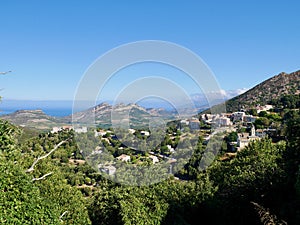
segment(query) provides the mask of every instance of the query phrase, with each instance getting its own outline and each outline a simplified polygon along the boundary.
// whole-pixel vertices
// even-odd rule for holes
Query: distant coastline
[[[43,111],[45,113],[50,116],[58,117],[62,117],[71,115],[73,110],[73,101],[69,100],[62,101],[62,100],[58,101],[50,100],[46,101],[18,100],[12,100],[2,99],[1,103],[0,104],[0,116],[6,114],[14,113],[15,111],[20,110],[35,110],[39,109]],[[168,110],[172,109],[170,105],[159,102],[155,102],[147,101],[140,105],[143,107],[148,108],[163,108]],[[87,109],[85,104],[82,104],[82,109],[81,107],[76,110],[77,111],[85,110]],[[111,101],[104,101],[106,102],[110,104],[111,104]],[[100,101],[99,103],[96,104],[100,104]]]
[[[61,117],[68,116],[72,114],[72,108],[21,108],[12,108],[8,109],[0,107],[0,116],[3,115],[10,114],[15,112],[19,110],[33,110],[40,109],[46,114],[50,116],[57,117]]]
[[[41,101],[19,100],[10,100],[2,99],[1,103],[0,104],[0,115],[9,114],[19,110],[33,110],[40,109],[45,113],[50,116],[58,117],[62,117],[67,116],[72,114],[72,106],[73,102],[71,101]]]
[[[69,100],[48,100],[44,101],[38,100],[15,100],[3,99],[0,103],[0,116],[13,113],[19,110],[42,110],[46,114],[50,116],[57,117],[62,117],[71,115],[73,112],[73,101]],[[174,110],[174,108],[168,103],[162,101],[152,100],[147,100],[149,101],[138,102],[138,106],[139,105],[145,108],[162,108],[166,110]],[[194,99],[195,107],[201,111],[207,108],[207,105],[203,104],[198,105],[196,104],[200,102],[205,102],[198,99]],[[91,105],[90,102],[87,104],[83,103],[79,108],[77,104],[76,112],[88,109]],[[96,104],[99,104],[105,102],[112,105],[112,101],[103,101]],[[181,107],[185,107],[184,103]],[[220,101],[216,102],[219,103]]]

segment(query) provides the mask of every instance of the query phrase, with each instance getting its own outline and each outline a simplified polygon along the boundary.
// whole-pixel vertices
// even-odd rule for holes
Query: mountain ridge
[[[111,105],[108,103],[104,102],[102,103],[83,111],[77,112],[69,116],[62,118],[69,123],[87,124],[94,123],[104,127],[108,127],[111,126],[112,120],[118,119],[123,120],[129,121],[134,121],[133,125],[138,126],[142,126],[148,123],[151,117],[161,117],[167,120],[171,120],[176,118],[176,112],[160,108],[145,108],[137,104],[131,103],[127,104],[121,103],[115,105]]]
[[[173,120],[177,118],[176,111],[169,110],[162,108],[146,108],[134,103],[121,103],[114,105],[112,105],[106,102],[101,103],[88,109],[78,112],[76,112],[68,116],[58,118],[45,114],[41,109],[33,110],[18,110],[13,113],[0,116],[1,119],[7,120],[17,125],[41,129],[45,129],[62,125],[76,123],[83,124],[93,121],[100,125],[109,126],[111,125],[112,110],[114,111],[113,116],[121,118],[127,117],[125,119],[134,121],[137,125],[144,125],[154,116],[160,117],[169,120]],[[244,93],[225,101],[227,111],[229,112],[238,111],[242,109],[247,109],[252,108],[258,105],[264,105],[270,103],[270,101],[277,99],[284,95],[293,95],[300,94],[300,70],[290,73],[282,72],[258,84]],[[208,113],[209,109],[201,112],[204,113]],[[123,115],[126,111],[129,115]],[[195,116],[199,112],[194,112]],[[198,96],[199,100],[203,97]],[[212,107],[217,107],[217,105]]]
[[[176,118],[176,112],[167,110],[162,108],[145,108],[136,104],[126,104],[122,103],[114,105],[110,105],[108,102],[104,102],[85,110],[78,112],[76,112],[68,116],[60,117],[55,117],[48,115],[40,109],[18,110],[12,113],[3,115],[0,116],[1,119],[10,121],[12,123],[24,127],[35,128],[41,130],[48,130],[56,126],[60,126],[69,125],[73,123],[76,123],[80,125],[90,124],[92,122],[102,126],[107,127],[111,126],[111,120],[112,115],[121,118],[124,114],[138,126],[143,126],[148,123],[151,117],[160,117],[166,120],[171,120]],[[128,113],[128,116],[125,114]]]
[[[300,70],[294,71],[296,72],[288,73],[282,72],[258,84],[242,94],[230,99],[225,102],[226,106],[226,109],[228,112],[237,111],[244,109],[248,109],[254,107],[258,105],[264,105],[268,104],[273,100],[279,99],[281,96],[288,95],[296,95],[300,93]]]
[[[52,116],[47,115],[45,112],[40,109],[36,109],[32,110],[18,110],[13,113],[0,116],[1,119],[6,120],[16,125],[18,125],[22,127],[35,128],[41,130],[46,130],[52,127],[65,124],[64,123],[64,122],[57,118]]]

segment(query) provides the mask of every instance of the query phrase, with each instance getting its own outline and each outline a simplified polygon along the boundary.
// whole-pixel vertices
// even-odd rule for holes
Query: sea
[[[73,101],[69,100],[64,101],[62,100],[57,101],[51,100],[42,101],[30,100],[18,100],[2,99],[0,103],[0,116],[6,114],[10,114],[15,112],[19,110],[42,110],[46,114],[50,116],[59,117],[70,116],[73,112]],[[176,110],[170,104],[162,101],[154,101],[150,99],[142,102],[138,102],[139,105],[145,108],[163,108],[171,111]],[[87,109],[93,105],[92,102],[77,102],[75,112],[82,111]],[[111,101],[103,101],[111,104]],[[100,105],[100,102],[96,103]]]
[[[62,117],[67,116],[72,114],[72,108],[23,108],[22,110],[26,109],[27,110],[32,110],[39,109],[43,111],[46,114],[50,116],[57,117]],[[4,109],[0,108],[0,115],[10,114],[15,112],[22,109],[19,108],[9,109]]]
[[[37,110],[37,109],[41,110],[46,114],[50,116],[58,117],[62,117],[67,116],[72,114],[73,101],[41,101],[19,100],[7,100],[3,99],[0,104],[0,115],[9,114],[13,113],[19,110]]]

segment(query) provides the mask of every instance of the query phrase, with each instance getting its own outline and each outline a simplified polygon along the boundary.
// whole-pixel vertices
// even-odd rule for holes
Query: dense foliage
[[[0,135],[1,139],[0,144],[1,148],[0,155],[1,164],[0,165],[0,197],[1,201],[0,206],[0,218],[1,224],[90,224],[90,222],[82,194],[77,189],[67,184],[58,167],[52,160],[40,161],[32,173],[28,172],[29,165],[32,163],[35,155],[45,154],[44,149],[32,148],[22,152],[22,145],[17,145],[16,139],[19,129],[6,122],[0,121]],[[41,177],[48,172],[54,173],[44,179],[38,180],[33,179]],[[52,142],[53,146],[56,143]]]
[[[229,151],[226,143],[232,142],[238,137],[236,132],[228,133],[224,138],[221,152],[208,151],[201,135],[198,140],[186,141],[182,144],[185,149],[195,145],[195,149],[188,162],[176,173],[176,177],[171,176],[167,179],[158,183],[145,186],[122,185],[111,181],[100,174],[85,161],[74,137],[74,131],[62,131],[54,134],[50,133],[21,135],[22,131],[9,123],[0,121],[0,224],[116,224],[191,224],[228,224],[261,224],[269,220],[276,224],[300,224],[300,113],[296,110],[289,110],[282,114],[260,115],[270,121],[279,123],[286,140],[275,143],[268,138],[253,142],[242,151],[233,154],[234,158],[223,157]],[[107,135],[105,139],[111,141],[108,151],[115,156],[125,153],[131,154],[129,149],[123,148],[120,143]],[[178,136],[172,139],[167,136],[163,139],[158,153],[167,153],[168,149],[163,146],[169,145],[175,148],[178,143]],[[108,144],[101,140],[96,140],[94,134],[88,133],[84,137],[92,142],[85,142],[84,148],[93,149],[95,143]],[[176,127],[171,125],[167,133],[176,133]]]

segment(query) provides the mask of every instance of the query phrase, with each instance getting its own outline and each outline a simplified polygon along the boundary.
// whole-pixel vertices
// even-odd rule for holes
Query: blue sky
[[[270,77],[284,71],[289,73],[300,69],[300,24],[299,13],[300,5],[299,1],[255,1],[180,1],[176,0],[154,1],[59,1],[55,0],[43,1],[28,1],[2,0],[0,4],[0,71],[13,70],[10,74],[0,77],[0,88],[4,88],[0,94],[5,99],[50,100],[72,100],[78,83],[86,70],[93,61],[109,50],[125,43],[143,40],[162,40],[176,43],[190,49],[201,57],[214,73],[222,89],[227,90],[232,90],[251,87]],[[191,85],[188,79],[179,80],[184,87]],[[118,88],[125,78],[120,78],[116,85],[111,87]],[[193,94],[198,91],[192,87],[187,89]]]

